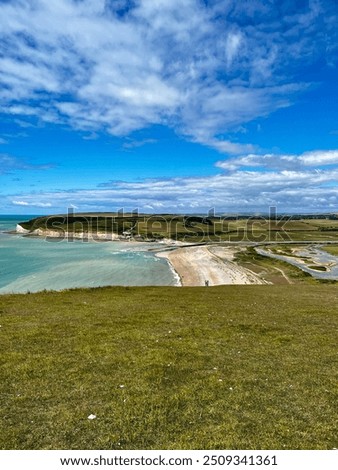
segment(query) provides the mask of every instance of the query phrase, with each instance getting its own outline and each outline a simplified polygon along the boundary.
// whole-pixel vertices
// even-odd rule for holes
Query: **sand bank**
[[[233,261],[234,256],[234,252],[238,250],[231,247],[203,246],[178,248],[170,251],[164,251],[157,254],[157,256],[167,259],[179,276],[183,286],[204,286],[207,280],[210,286],[216,285],[233,284],[263,284],[267,283],[254,273],[249,270],[242,267]]]

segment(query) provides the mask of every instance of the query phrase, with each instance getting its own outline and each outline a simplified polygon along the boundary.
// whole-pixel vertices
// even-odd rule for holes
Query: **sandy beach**
[[[231,247],[205,246],[196,246],[190,247],[179,248],[169,251],[164,251],[157,254],[158,257],[166,258],[170,263],[180,278],[182,286],[204,286],[208,280],[209,286],[231,284],[265,284],[265,281],[251,271],[240,266],[233,261],[235,249]]]

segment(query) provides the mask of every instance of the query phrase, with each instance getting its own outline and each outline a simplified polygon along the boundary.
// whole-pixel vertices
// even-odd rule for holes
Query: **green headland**
[[[337,214],[309,215],[299,215],[274,217],[264,216],[202,216],[163,214],[150,215],[134,213],[84,213],[72,214],[55,215],[40,217],[21,223],[21,227],[31,233],[37,230],[63,233],[114,234],[125,238],[132,237],[141,240],[157,240],[166,238],[194,243],[230,241],[236,242],[245,241],[257,242],[274,241],[338,241],[338,218]]]

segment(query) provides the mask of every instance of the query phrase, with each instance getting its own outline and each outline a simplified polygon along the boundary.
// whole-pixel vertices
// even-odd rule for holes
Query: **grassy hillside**
[[[338,310],[338,287],[334,285],[298,286],[226,286],[210,288],[117,288],[85,289],[25,295],[0,296],[0,375],[0,449],[330,449],[338,446]],[[96,415],[96,419],[88,420],[90,414]]]

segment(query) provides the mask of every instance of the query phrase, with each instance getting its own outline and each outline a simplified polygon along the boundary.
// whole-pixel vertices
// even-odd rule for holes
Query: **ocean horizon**
[[[156,257],[154,253],[148,250],[161,247],[160,243],[125,242],[117,241],[101,242],[77,240],[70,241],[57,239],[53,241],[37,237],[26,237],[19,234],[9,234],[8,232],[15,229],[17,224],[37,216],[31,215],[25,216],[15,215],[0,215],[0,294],[36,292],[44,290],[61,290],[71,288],[110,286],[114,285],[123,286],[173,286],[178,285],[178,277],[166,260]]]

